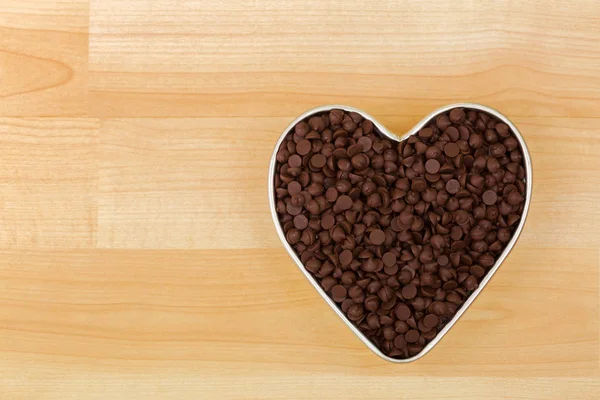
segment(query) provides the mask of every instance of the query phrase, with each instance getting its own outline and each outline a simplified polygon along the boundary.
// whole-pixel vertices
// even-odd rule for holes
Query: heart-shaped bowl
[[[342,105],[324,105],[307,111],[291,122],[281,135],[276,144],[270,162],[268,181],[268,194],[272,218],[278,235],[285,249],[307,279],[326,302],[360,340],[377,355],[390,362],[397,363],[406,363],[414,361],[422,357],[432,349],[447,333],[475,300],[491,279],[514,246],[524,226],[531,200],[532,188],[532,167],[531,158],[524,139],[514,124],[506,117],[495,109],[477,103],[457,103],[444,106],[432,112],[426,116],[404,135],[397,135],[391,132],[374,118],[362,110],[353,107]],[[438,333],[419,353],[408,358],[396,359],[385,354],[358,329],[327,294],[317,281],[307,270],[296,253],[286,239],[284,232],[276,211],[275,181],[276,167],[277,162],[276,155],[283,141],[296,124],[314,115],[338,109],[348,112],[354,112],[371,121],[380,134],[394,142],[398,143],[417,133],[428,123],[441,114],[449,111],[455,108],[470,109],[483,112],[495,117],[509,126],[514,136],[518,140],[523,157],[525,172],[525,202],[520,221],[510,240],[494,264],[483,278],[478,287],[467,298],[454,315]]]

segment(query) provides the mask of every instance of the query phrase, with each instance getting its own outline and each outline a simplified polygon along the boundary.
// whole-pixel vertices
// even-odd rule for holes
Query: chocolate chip
[[[395,348],[400,349],[402,350],[407,348],[407,342],[405,339],[404,335],[400,335],[396,336],[393,343]]]
[[[411,189],[416,192],[423,192],[428,186],[427,182],[422,178],[416,178],[412,181],[411,185]]]
[[[439,318],[434,314],[427,314],[423,319],[423,323],[427,328],[431,328],[436,327],[439,322]]]
[[[341,302],[345,299],[347,295],[347,291],[345,287],[341,285],[334,285],[331,290],[332,298],[337,302]]]
[[[353,167],[356,171],[361,171],[365,169],[369,166],[370,161],[367,155],[363,153],[355,155],[351,158],[351,163]]]
[[[420,336],[419,331],[414,329],[413,330],[409,330],[404,336],[405,340],[409,343],[413,343],[417,342]]]
[[[524,208],[526,187],[523,157],[519,142],[506,124],[485,113],[474,110],[456,108],[440,115],[402,143],[394,143],[381,136],[375,125],[358,114],[337,110],[315,115],[295,125],[276,152],[275,207],[285,237],[307,270],[354,324],[388,356],[403,358],[418,354],[438,333],[477,288],[512,238]]]
[[[430,174],[435,174],[440,170],[440,166],[441,166],[438,160],[431,158],[433,159],[429,159],[425,164],[425,167],[426,171]]]
[[[501,166],[499,162],[496,158],[491,157],[487,159],[487,161],[486,166],[489,172],[494,173],[500,170]]]
[[[304,215],[298,215],[294,217],[293,222],[294,225],[296,229],[302,230],[308,227],[308,218]]]
[[[387,267],[395,266],[396,265],[397,257],[394,253],[390,252],[386,252],[382,257],[383,264]]]
[[[499,143],[490,146],[489,151],[491,156],[498,158],[503,156],[506,152],[506,148],[503,144]]]
[[[367,310],[371,311],[375,311],[379,308],[380,302],[379,298],[375,295],[370,295],[369,297],[368,295],[364,301],[364,305]]]
[[[320,154],[315,154],[311,157],[310,161],[311,165],[316,168],[322,168],[326,163],[326,159],[324,155]],[[301,164],[301,159],[300,162],[298,166],[302,165]]]
[[[296,152],[300,155],[304,155],[308,154],[311,150],[312,146],[310,141],[305,139],[297,143],[296,148]]]
[[[382,302],[389,302],[393,297],[394,299],[394,290],[392,289],[388,286],[382,286],[378,292],[379,293],[377,293]]]
[[[444,153],[449,157],[455,157],[459,154],[460,150],[459,146],[455,143],[447,143],[444,147]]]
[[[344,117],[344,111],[338,109],[334,109],[330,111],[329,116],[330,123],[333,125],[341,125],[342,122]]]
[[[460,183],[455,179],[450,179],[446,184],[446,191],[451,194],[457,194],[460,189]]]
[[[448,137],[452,142],[456,142],[460,137],[460,134],[458,129],[453,126],[449,126],[444,132],[444,134],[448,136]]]
[[[431,128],[427,127],[422,129],[421,129],[418,134],[421,137],[425,139],[432,137],[433,131]]]
[[[461,109],[456,108],[456,109],[451,110],[449,114],[449,118],[453,123],[458,124],[464,122],[465,118],[465,112]]]
[[[496,203],[497,199],[497,195],[495,191],[493,190],[488,190],[483,193],[482,198],[483,202],[487,205],[492,205]]]
[[[320,117],[322,116],[314,116],[309,119],[308,123],[311,128],[316,131],[321,132],[325,129],[324,119]]]
[[[353,255],[351,251],[346,249],[347,250],[343,250],[339,255],[339,260],[341,265],[346,266],[350,265],[353,259]]]
[[[335,222],[335,218],[330,214],[326,214],[321,220],[321,227],[324,229],[328,230],[334,226]]]
[[[341,307],[342,311],[346,313],[347,313],[351,305],[354,304],[353,300],[349,299],[346,299],[342,302]]]
[[[403,287],[401,291],[402,297],[407,300],[411,299],[415,297],[417,293],[417,289],[416,286],[412,285],[408,285],[404,287]]]
[[[435,125],[440,131],[444,131],[447,127],[451,125],[448,115],[444,113],[444,114],[439,115],[436,119]]]
[[[372,141],[369,137],[365,136],[364,136],[360,138],[359,138],[357,142],[358,145],[360,145],[365,153],[371,150],[372,145]]]
[[[400,304],[396,306],[395,310],[395,314],[399,320],[404,321],[408,320],[408,319],[411,315],[411,308],[404,304]]]
[[[362,318],[364,314],[364,310],[362,304],[358,304],[354,303],[356,304],[351,305],[349,309],[348,310],[348,318],[353,321],[357,321],[361,319]]]
[[[372,244],[377,245],[383,244],[385,240],[385,235],[383,231],[379,229],[374,229],[371,233],[369,237]]]
[[[287,187],[287,191],[290,196],[294,196],[302,191],[302,186],[299,182],[295,181],[293,181],[289,183]]]
[[[517,205],[524,201],[524,197],[517,191],[513,191],[508,194],[507,199],[508,204],[512,205],[513,206]]]
[[[352,207],[353,203],[351,198],[350,197],[346,195],[341,195],[343,196],[338,197],[336,203],[335,203],[337,207],[341,210],[348,210]]]
[[[507,124],[503,123],[499,123],[495,124],[495,130],[503,137],[507,137],[509,134],[509,130],[510,130]]]

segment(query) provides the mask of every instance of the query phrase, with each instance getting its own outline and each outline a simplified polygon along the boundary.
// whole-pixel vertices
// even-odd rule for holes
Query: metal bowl
[[[268,193],[272,218],[279,237],[285,249],[307,279],[326,302],[360,340],[377,355],[387,361],[394,363],[406,363],[414,361],[424,356],[442,339],[475,300],[497,271],[516,243],[524,226],[531,200],[532,188],[532,165],[531,158],[524,139],[514,124],[505,116],[496,110],[480,104],[472,103],[457,103],[444,106],[430,113],[405,134],[399,136],[391,132],[374,118],[362,110],[343,105],[324,105],[307,111],[291,122],[281,135],[276,144],[271,158],[269,170]],[[419,354],[405,359],[397,359],[387,356],[380,350],[347,318],[341,310],[304,267],[300,259],[287,241],[276,212],[276,205],[274,181],[276,162],[276,154],[283,140],[297,123],[313,115],[337,109],[360,114],[363,118],[371,120],[380,133],[390,139],[397,142],[401,141],[416,133],[424,126],[438,115],[454,108],[464,108],[478,110],[494,116],[501,121],[507,124],[519,142],[524,159],[525,169],[526,194],[524,210],[518,226],[508,244],[491,269],[487,273],[477,289],[472,293],[450,321],[444,327],[432,341],[427,344]]]

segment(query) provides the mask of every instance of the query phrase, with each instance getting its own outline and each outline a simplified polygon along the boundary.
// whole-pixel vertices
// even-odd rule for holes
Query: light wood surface
[[[385,2],[182,0],[0,0],[0,400],[116,399],[414,399],[598,399],[600,387],[600,3],[593,0],[566,2],[395,1]],[[270,219],[266,185],[268,162],[275,141],[292,118],[311,107],[328,103],[344,103],[365,109],[394,131],[404,132],[433,108],[456,101],[478,101],[503,111],[518,125],[530,148],[535,169],[532,206],[521,240],[483,294],[434,350],[418,362],[395,366],[376,357],[347,329],[308,284],[280,245]]]

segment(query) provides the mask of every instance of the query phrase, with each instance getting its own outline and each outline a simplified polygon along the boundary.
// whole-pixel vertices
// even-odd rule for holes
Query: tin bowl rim
[[[531,156],[523,136],[515,125],[503,114],[491,107],[477,103],[464,102],[445,105],[429,113],[403,135],[399,136],[389,130],[375,118],[361,109],[345,105],[337,104],[319,106],[306,111],[292,121],[284,130],[277,141],[271,156],[268,178],[269,203],[272,219],[281,242],[289,255],[305,277],[331,308],[360,340],[374,353],[386,361],[399,364],[412,362],[421,358],[431,351],[451,329],[476,299],[487,285],[514,247],[524,227],[530,206],[531,201],[533,177]],[[508,125],[519,142],[523,154],[526,177],[526,195],[525,204],[520,222],[511,239],[502,253],[480,283],[478,288],[473,292],[453,317],[419,353],[411,357],[403,359],[397,359],[387,356],[378,348],[348,319],[337,305],[326,293],[316,280],[311,276],[287,241],[277,215],[274,183],[277,152],[282,142],[297,123],[313,115],[335,109],[340,109],[347,112],[356,112],[366,119],[371,120],[377,129],[385,136],[397,142],[404,140],[416,133],[430,121],[438,115],[455,108],[464,108],[477,110],[490,114]]]

